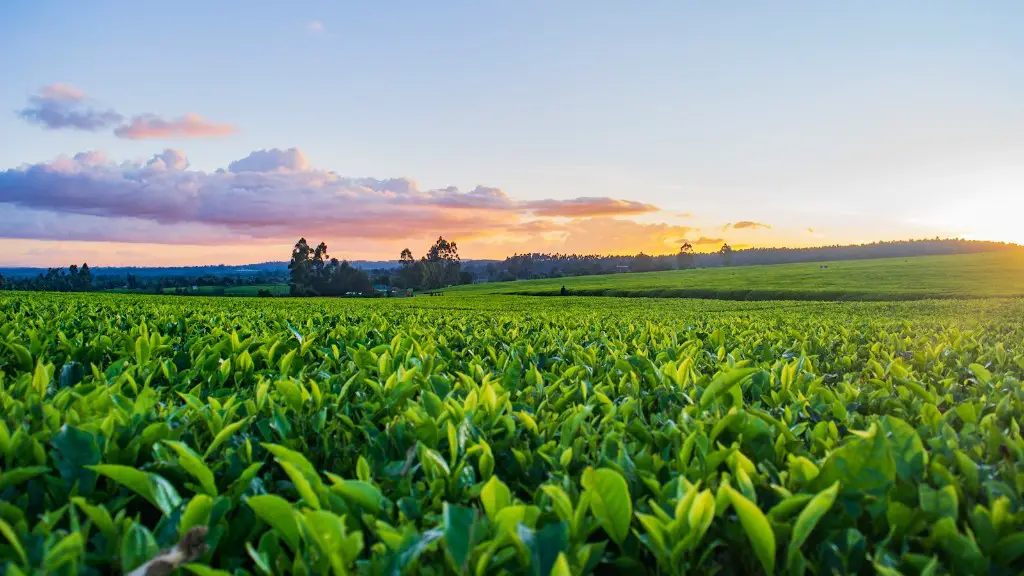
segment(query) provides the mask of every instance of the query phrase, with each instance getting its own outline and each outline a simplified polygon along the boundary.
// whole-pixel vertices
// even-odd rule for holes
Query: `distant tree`
[[[678,269],[686,269],[693,268],[695,260],[693,246],[687,241],[684,241],[676,257]]]
[[[472,284],[474,280],[473,274],[468,271],[461,271],[459,274],[459,284]]]
[[[424,264],[424,273],[422,279],[423,286],[428,289],[434,289],[449,285],[458,284],[461,264],[456,243],[439,236],[438,240],[433,244],[421,262]]]
[[[652,257],[642,252],[634,257],[631,266],[631,271],[642,272],[651,271],[654,267],[654,262]]]
[[[566,296],[568,293],[567,289],[565,285],[563,285],[561,286],[560,295],[562,296]]]
[[[411,250],[408,247],[402,250],[400,257],[400,263],[402,268],[407,268],[415,263],[415,259],[412,254]]]
[[[411,251],[407,248],[402,250],[400,257],[400,268],[397,275],[396,282],[398,286],[405,288],[418,288],[422,282],[423,272],[423,267],[420,262],[417,262]]]
[[[724,266],[731,266],[733,260],[733,256],[734,250],[725,242],[720,249],[719,252],[722,258],[722,262]]]
[[[292,296],[302,296],[309,295],[311,288],[311,250],[305,238],[300,238],[293,248],[291,261],[289,262],[288,267],[290,273],[289,286],[289,291]]]
[[[3,274],[1,272],[0,275],[0,290],[2,290],[6,289],[6,280]]]

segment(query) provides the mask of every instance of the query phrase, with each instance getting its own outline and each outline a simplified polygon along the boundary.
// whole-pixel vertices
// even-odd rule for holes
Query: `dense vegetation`
[[[1017,300],[931,301],[900,303],[764,303],[581,298],[463,297],[363,300],[154,298],[145,295],[0,294],[0,557],[7,573],[96,574],[132,570],[188,535],[179,548],[195,574],[568,574],[630,570],[638,574],[719,573],[1018,574],[1024,569],[1024,444],[1018,427],[1024,411],[1024,302]]]
[[[502,281],[610,274],[624,272],[645,272],[718,267],[886,258],[903,258],[932,255],[968,254],[986,252],[1022,252],[1019,245],[998,242],[955,239],[931,239],[879,242],[857,245],[839,245],[803,248],[756,248],[734,249],[721,239],[702,238],[696,247],[685,241],[677,253],[657,255],[605,255],[533,253],[512,255],[501,262],[487,264],[484,271],[489,281]]]
[[[75,281],[73,268],[0,268],[0,289],[52,291],[111,290],[189,295],[236,295],[258,292],[247,287],[269,285],[278,286],[293,295],[338,295],[365,289],[363,279],[349,268],[365,272],[375,288],[430,290],[460,284],[611,274],[625,272],[645,272],[730,266],[888,258],[905,258],[929,255],[971,254],[986,252],[1022,253],[1019,245],[996,242],[955,239],[932,239],[880,242],[858,245],[803,248],[761,248],[733,249],[726,244],[709,250],[709,239],[703,237],[696,247],[684,242],[677,253],[658,255],[604,255],[531,253],[514,255],[502,260],[460,260],[456,244],[440,237],[419,260],[415,259],[409,249],[403,250],[398,261],[333,261],[326,254],[325,243],[313,249],[302,239],[297,244],[289,262],[270,262],[238,266],[146,267],[104,267],[94,268],[88,282],[84,276]],[[313,274],[303,273],[314,266],[317,248],[321,250],[319,273],[323,277],[313,281]],[[296,250],[303,257],[296,286]],[[345,269],[332,277],[335,268]],[[312,286],[318,284],[323,293]]]
[[[642,296],[728,299],[735,300],[905,300],[926,298],[1024,296],[1024,254],[1016,252],[995,252],[980,254],[881,259],[689,270],[635,274],[625,274],[481,284],[458,288],[461,292],[486,294],[559,295],[563,285],[571,295]]]

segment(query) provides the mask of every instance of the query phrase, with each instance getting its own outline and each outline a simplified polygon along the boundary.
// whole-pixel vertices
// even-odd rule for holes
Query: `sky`
[[[405,246],[420,256],[440,234],[458,243],[462,258],[501,258],[516,252],[673,253],[687,240],[701,252],[731,246],[809,246],[944,236],[1024,243],[1024,33],[1024,1],[709,2],[669,1],[397,1],[297,0],[290,2],[195,1],[39,0],[0,4],[0,266],[236,264],[287,259],[297,238],[327,242],[333,257],[394,260]]]

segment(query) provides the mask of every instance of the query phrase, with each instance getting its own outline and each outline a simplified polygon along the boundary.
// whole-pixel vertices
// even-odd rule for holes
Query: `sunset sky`
[[[35,0],[0,4],[0,266],[216,264],[284,260],[298,237],[327,242],[333,255],[353,259],[394,259],[405,246],[419,256],[439,234],[458,242],[462,258],[500,258],[515,252],[670,253],[687,239],[703,252],[721,246],[801,246],[943,236],[1024,242],[1024,1],[707,2],[537,1],[197,1]]]

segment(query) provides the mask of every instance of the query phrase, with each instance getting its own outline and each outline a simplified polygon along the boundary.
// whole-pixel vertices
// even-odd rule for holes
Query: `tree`
[[[367,294],[373,290],[367,273],[354,267],[346,260],[339,260],[329,256],[327,246],[323,241],[312,250],[304,238],[296,243],[292,253],[292,259],[288,266],[290,271],[290,293],[294,296],[335,296],[351,294]]]
[[[632,271],[641,272],[651,271],[654,267],[654,265],[652,257],[641,252],[633,258],[632,267]]]
[[[693,268],[695,260],[693,247],[688,241],[684,241],[676,257],[677,261],[677,267],[680,269],[686,269]]]
[[[415,259],[412,254],[411,250],[408,247],[402,250],[400,257],[400,263],[402,268],[406,268],[414,264],[415,264]]]
[[[459,274],[459,284],[472,284],[474,279],[472,273],[468,271],[461,271]]]
[[[461,265],[456,243],[439,236],[438,240],[431,247],[422,261],[424,265],[424,273],[422,279],[424,287],[431,289],[439,288],[444,286],[458,284]]]
[[[0,290],[4,290],[6,287],[6,280],[3,274],[1,272],[0,275]]]
[[[416,260],[411,251],[407,248],[402,250],[400,257],[400,267],[397,279],[397,283],[400,287],[409,288],[418,288],[422,282],[423,274],[423,267]]]
[[[733,257],[734,250],[725,242],[721,248],[720,247],[719,254],[721,255],[723,264],[725,266],[731,266]]]
[[[310,266],[311,253],[310,248],[305,238],[300,238],[293,248],[291,261],[288,266],[290,272],[289,291],[292,296],[304,296],[310,294],[311,286],[311,264]]]

